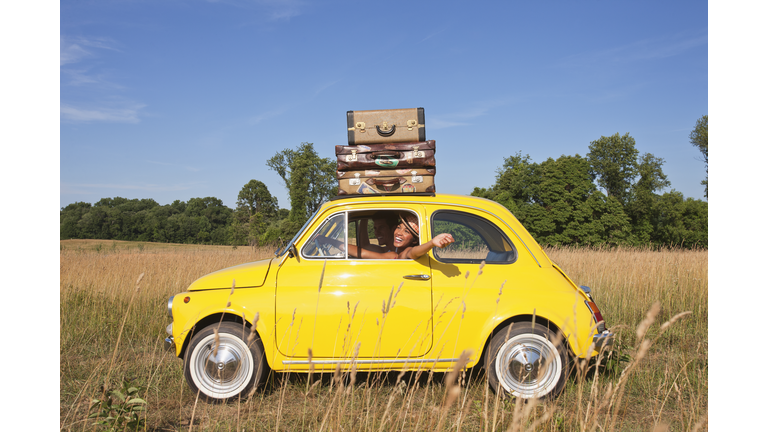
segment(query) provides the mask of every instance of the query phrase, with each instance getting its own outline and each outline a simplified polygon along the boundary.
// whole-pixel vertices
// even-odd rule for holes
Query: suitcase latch
[[[346,161],[349,162],[357,161],[358,160],[357,155],[357,150],[353,149],[352,151],[351,149],[352,154],[346,156]]]
[[[354,173],[355,177],[354,179],[350,179],[349,182],[350,186],[359,186],[361,183],[360,177],[360,173]]]
[[[423,151],[419,151],[419,146],[415,145],[417,146],[413,146],[413,158],[423,158],[425,157],[425,153]]]
[[[414,183],[423,183],[423,177],[421,176],[417,176],[417,171],[413,170],[411,174],[412,174],[412,177],[411,182]]]
[[[365,129],[366,125],[365,122],[357,122],[355,125],[355,126],[361,133],[365,133]]]
[[[406,124],[409,131],[414,130],[412,129],[418,125],[418,122],[415,120],[407,120]]]

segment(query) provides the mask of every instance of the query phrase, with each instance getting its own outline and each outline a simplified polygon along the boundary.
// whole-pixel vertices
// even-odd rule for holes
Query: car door
[[[283,355],[298,358],[306,358],[311,347],[313,358],[348,358],[356,355],[360,359],[421,357],[428,352],[432,344],[432,300],[429,258],[425,256],[418,260],[380,259],[360,259],[346,255],[341,247],[327,247],[314,240],[320,236],[325,236],[353,246],[357,240],[353,211],[336,211],[328,214],[298,248],[300,257],[287,259],[278,271],[276,293],[276,344]],[[394,210],[409,211],[417,215],[424,226],[423,207],[413,205]]]
[[[432,268],[435,324],[434,329],[434,350],[443,352],[445,356],[456,357],[476,339],[472,331],[482,328],[486,320],[494,315],[497,304],[493,301],[499,298],[503,283],[517,284],[520,280],[507,280],[514,278],[517,251],[510,239],[497,225],[497,221],[489,215],[482,215],[465,209],[444,207],[430,213],[430,227],[432,237],[441,233],[451,233],[455,242],[444,249],[435,248],[430,252],[434,259],[431,264]],[[478,290],[485,291],[483,295],[477,295]]]

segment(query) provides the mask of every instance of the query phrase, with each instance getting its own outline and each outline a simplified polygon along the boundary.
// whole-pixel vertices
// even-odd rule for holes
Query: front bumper
[[[172,333],[173,322],[166,327],[166,331],[169,335],[169,337],[165,338],[164,343],[164,348],[169,351],[171,350],[175,350],[175,342]]]
[[[606,330],[593,336],[593,341],[595,348],[595,350],[599,351],[605,348],[611,347],[613,345],[615,338],[615,334],[614,334],[607,330]]]

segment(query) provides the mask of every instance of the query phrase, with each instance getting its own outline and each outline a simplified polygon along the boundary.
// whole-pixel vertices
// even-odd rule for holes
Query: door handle
[[[428,280],[432,277],[431,276],[426,274],[416,274],[412,275],[407,275],[403,276],[403,278],[413,280]]]

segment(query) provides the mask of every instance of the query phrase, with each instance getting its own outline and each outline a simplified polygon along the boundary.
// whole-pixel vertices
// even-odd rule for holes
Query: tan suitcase
[[[344,171],[337,171],[337,176],[339,183],[338,195],[396,194],[406,193],[435,192],[434,180],[435,168],[411,168],[409,169],[395,169]]]
[[[350,145],[382,143],[413,142],[421,142],[426,141],[425,132],[424,108],[414,108],[410,109],[373,110],[363,111],[347,111],[348,141]]]

